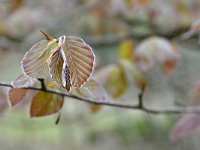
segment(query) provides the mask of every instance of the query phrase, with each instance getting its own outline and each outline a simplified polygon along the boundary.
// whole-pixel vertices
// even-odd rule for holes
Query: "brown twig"
[[[101,100],[103,101],[97,100],[86,99],[76,96],[77,95],[72,95],[65,92],[56,91],[48,89],[45,90],[40,88],[32,87],[28,87],[23,89],[26,89],[42,91],[59,95],[66,97],[71,98],[75,100],[76,100],[88,103],[102,105],[114,107],[127,109],[140,110],[148,113],[155,114],[180,114],[187,113],[196,114],[200,114],[200,108],[198,107],[171,107],[167,108],[167,107],[161,109],[155,108],[148,108],[143,105],[143,104],[141,105],[143,98],[144,90],[142,90],[142,92],[140,95],[140,100],[139,104],[136,105],[130,104],[119,103],[115,101],[111,100]],[[10,84],[4,83],[0,83],[0,86],[7,87],[14,87]]]

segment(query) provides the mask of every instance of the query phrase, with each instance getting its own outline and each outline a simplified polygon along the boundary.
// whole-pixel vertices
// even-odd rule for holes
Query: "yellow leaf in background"
[[[134,53],[133,55],[134,48],[134,44],[132,40],[128,39],[129,40],[126,40],[120,43],[119,48],[119,57],[122,59],[133,60],[134,58]]]
[[[125,74],[123,69],[119,63],[118,65],[114,66],[113,66],[112,70],[111,70],[109,75],[108,75],[106,80],[105,82],[105,86],[108,91],[108,92],[113,98],[117,98],[121,96],[125,91],[127,88],[127,82]]]
[[[144,75],[131,61],[123,60],[121,61],[120,62],[121,66],[122,64],[124,71],[125,69],[125,73],[127,74],[128,81],[129,80],[134,84],[140,89],[141,89],[145,86],[147,85],[147,81]]]
[[[51,93],[42,92],[38,92],[37,95],[34,96],[31,104],[31,108],[30,113],[31,117],[40,117],[49,115],[57,112],[62,108],[64,100],[64,97],[62,96]]]

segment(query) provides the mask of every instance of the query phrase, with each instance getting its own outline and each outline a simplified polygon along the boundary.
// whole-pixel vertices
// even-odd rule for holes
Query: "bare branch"
[[[87,99],[81,98],[75,95],[72,95],[65,92],[55,91],[56,90],[45,89],[32,87],[28,87],[23,89],[28,89],[33,90],[42,91],[59,95],[66,97],[72,98],[75,100],[76,100],[88,103],[102,105],[114,107],[128,109],[139,110],[152,114],[180,114],[187,113],[196,114],[200,114],[200,107],[171,107],[167,108],[167,107],[161,109],[155,108],[148,108],[143,105],[142,100],[144,92],[144,88],[141,92],[140,95],[140,100],[139,104],[135,105],[131,104],[127,104],[119,103],[115,101],[111,100],[105,100],[99,101]],[[13,88],[14,87],[10,84],[6,83],[0,83],[0,86]]]

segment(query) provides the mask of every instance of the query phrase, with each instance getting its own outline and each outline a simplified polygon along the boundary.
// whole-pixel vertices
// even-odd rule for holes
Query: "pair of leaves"
[[[175,67],[179,60],[179,55],[176,47],[172,46],[166,39],[159,37],[152,37],[145,40],[136,48],[135,53],[135,58],[136,63],[141,70],[146,71],[150,69],[155,63],[159,63],[164,72],[167,73],[171,72]]]
[[[38,117],[45,116],[59,112],[63,106],[64,100],[64,96],[46,92],[27,89],[25,88],[31,87],[40,88],[40,83],[35,79],[28,77],[30,76],[20,75],[16,80],[12,82],[13,87],[9,91],[9,98],[11,106],[12,107],[13,107],[20,103],[22,104],[26,104],[29,102],[31,102],[30,112],[30,116],[33,117]],[[98,83],[94,80],[89,80],[91,81],[87,81],[84,87],[75,88],[71,90],[69,94],[75,95],[78,97],[86,99],[90,99],[92,101],[98,101],[105,100],[106,96],[105,92],[99,83]],[[92,104],[91,103],[90,108],[94,113],[102,107],[99,105]],[[48,89],[49,88],[54,89],[56,88],[55,84],[47,80],[46,84]]]
[[[43,79],[51,77],[52,80],[60,87],[64,87],[68,92],[71,88],[80,87],[90,78],[94,68],[95,57],[93,52],[90,46],[85,43],[81,38],[72,36],[62,36],[57,39],[50,38],[50,41],[44,40],[36,44],[27,52],[22,60],[22,69],[24,70],[25,74],[31,77]]]
[[[47,93],[42,91],[38,91],[27,89],[25,88],[32,87],[39,87],[39,83],[37,80],[24,75],[22,75],[18,77],[12,84],[14,88],[11,88],[9,91],[9,98],[11,106],[13,107],[18,104],[23,102],[26,103],[30,101],[31,101],[31,105],[30,112],[31,117],[37,117],[49,115],[57,112],[62,108],[64,100],[64,97],[59,95],[56,95],[51,93]]]

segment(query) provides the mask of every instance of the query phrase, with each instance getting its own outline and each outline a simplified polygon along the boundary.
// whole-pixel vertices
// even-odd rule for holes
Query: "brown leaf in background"
[[[30,92],[28,93],[30,97],[29,97],[31,100],[31,95],[33,96],[35,93],[35,91],[30,90],[26,89],[22,89],[24,88],[36,86],[38,86],[39,82],[37,80],[25,75],[21,75],[15,79],[12,83],[12,86],[15,88],[11,88],[8,93],[9,95],[9,99],[11,106],[12,107],[19,103],[19,102],[23,101],[25,96],[26,96],[28,91]]]
[[[12,87],[9,91],[9,98],[11,106],[12,107],[16,105],[17,104],[22,101],[25,96],[27,91],[29,91],[27,89],[13,88]]]
[[[22,89],[24,88],[31,87],[37,84],[39,82],[35,79],[31,78],[28,76],[24,75],[20,75],[19,77],[15,79],[12,83],[12,86],[15,88],[11,88],[8,93],[9,95],[9,99],[11,106],[12,107],[19,103],[20,102],[24,100],[23,98],[25,97],[28,91],[30,91],[31,94],[31,90],[26,89]],[[35,91],[32,91],[32,93],[35,93]]]

